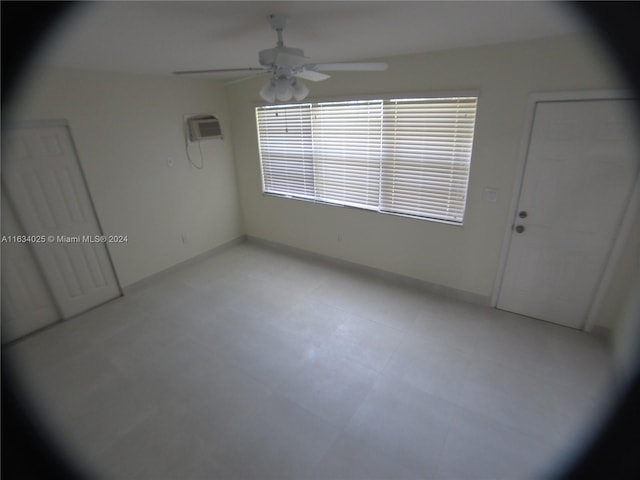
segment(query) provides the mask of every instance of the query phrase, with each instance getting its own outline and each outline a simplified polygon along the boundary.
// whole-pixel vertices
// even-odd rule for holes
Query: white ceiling
[[[284,33],[285,45],[302,48],[313,63],[344,61],[353,61],[477,45],[491,44],[572,33],[586,28],[568,7],[548,2],[446,2],[414,1],[410,2],[382,1],[375,2],[323,1],[272,2],[268,1],[199,2],[174,1],[170,2],[101,2],[75,6],[41,51],[40,62],[51,65],[112,71],[164,74],[177,70],[248,67],[258,66],[257,51],[275,46],[276,34],[271,29],[266,18],[269,13],[286,13],[290,18]]]

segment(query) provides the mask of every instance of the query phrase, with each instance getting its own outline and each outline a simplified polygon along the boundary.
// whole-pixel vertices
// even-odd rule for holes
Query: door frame
[[[589,90],[587,91],[570,91],[533,93],[529,95],[525,116],[524,128],[519,151],[516,172],[507,223],[503,238],[503,244],[490,303],[491,307],[497,308],[498,300],[502,285],[511,243],[512,233],[516,220],[517,210],[520,200],[526,167],[526,163],[534,124],[537,103],[548,102],[581,101],[596,100],[637,99],[637,95],[628,90]],[[609,248],[607,262],[598,282],[595,294],[591,302],[585,323],[581,329],[590,332],[593,328],[605,294],[611,282],[615,267],[628,237],[634,215],[638,213],[636,205],[640,199],[640,176],[636,182],[629,202],[625,209],[621,223],[618,227],[618,232]]]

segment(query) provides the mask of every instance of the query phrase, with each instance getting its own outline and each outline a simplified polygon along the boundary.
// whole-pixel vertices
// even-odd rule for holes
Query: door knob
[[[517,225],[515,229],[517,233],[523,233],[525,229],[526,228],[522,225]]]
[[[521,218],[526,218],[528,215],[529,214],[525,211],[520,211],[518,215]]]

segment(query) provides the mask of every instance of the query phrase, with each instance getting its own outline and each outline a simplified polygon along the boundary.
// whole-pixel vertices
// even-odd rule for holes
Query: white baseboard
[[[186,266],[200,262],[204,259],[233,247],[246,241],[248,239],[244,234],[238,237],[222,244],[209,250],[170,267],[133,283],[122,288],[123,294],[125,296],[130,295],[139,289],[144,287],[153,282]]]
[[[429,282],[361,264],[306,250],[253,236],[247,236],[247,241],[253,243],[269,247],[280,251],[313,259],[319,260],[356,271],[405,285],[409,287],[418,288],[427,292],[436,294],[473,304],[483,306],[489,306],[491,297],[477,294]]]

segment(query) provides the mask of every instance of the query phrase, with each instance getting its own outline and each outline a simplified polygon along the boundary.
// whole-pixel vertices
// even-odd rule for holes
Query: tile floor
[[[246,242],[161,278],[126,296],[12,345],[8,351],[19,367],[35,406],[65,448],[86,468],[100,478],[115,479],[507,479],[536,478],[563,459],[582,441],[581,433],[611,386],[610,360],[602,343],[584,333],[504,312],[449,300],[331,265]]]

